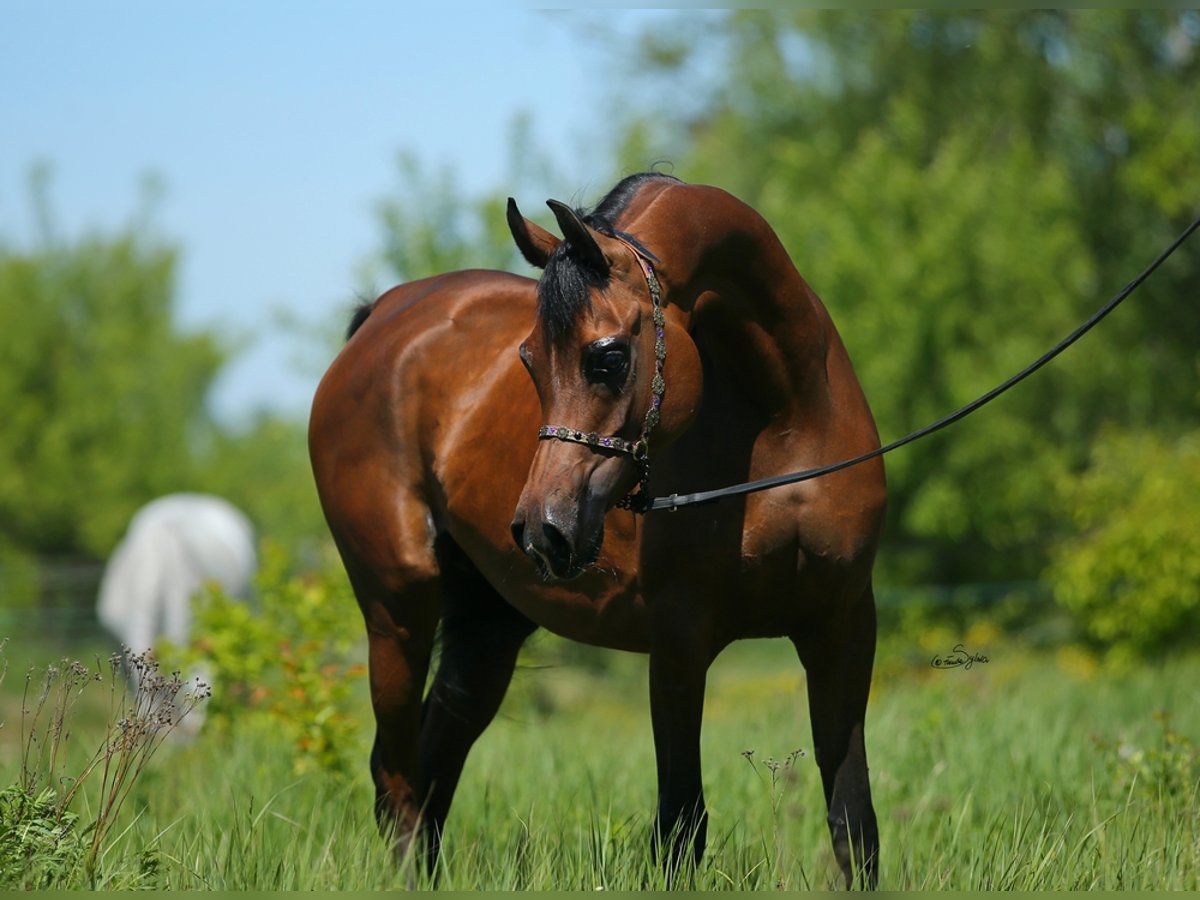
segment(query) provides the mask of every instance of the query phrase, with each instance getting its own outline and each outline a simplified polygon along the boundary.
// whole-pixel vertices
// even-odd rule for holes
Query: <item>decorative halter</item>
[[[616,436],[604,436],[594,432],[585,432],[564,426],[545,425],[538,429],[539,440],[553,439],[584,444],[598,452],[610,450],[629,455],[638,467],[639,479],[636,493],[631,492],[616,503],[615,507],[643,514],[648,509],[651,498],[648,492],[649,468],[649,438],[651,430],[659,423],[661,406],[666,387],[663,372],[666,353],[665,336],[665,316],[662,309],[660,286],[651,263],[638,248],[628,241],[617,237],[633,254],[643,273],[651,296],[655,334],[655,367],[651,387],[650,404],[645,416],[640,437],[632,441]]]

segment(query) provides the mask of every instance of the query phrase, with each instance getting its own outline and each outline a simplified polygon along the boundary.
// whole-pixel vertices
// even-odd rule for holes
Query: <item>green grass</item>
[[[868,720],[867,742],[882,844],[881,889],[1195,889],[1200,887],[1200,732],[1200,658],[1178,658],[1127,670],[1107,670],[1070,651],[1035,653],[997,642],[973,669],[932,670],[921,648],[882,649]],[[655,789],[644,658],[614,653],[604,666],[531,666],[520,669],[501,715],[472,751],[450,819],[437,886],[449,889],[638,889],[664,886],[649,857],[648,840]],[[175,889],[381,889],[430,884],[418,871],[396,869],[375,830],[365,763],[371,723],[364,704],[359,742],[363,765],[352,779],[290,772],[291,755],[271,732],[250,726],[164,747],[135,789],[100,860],[97,886]],[[803,696],[803,674],[789,646],[776,641],[734,645],[710,674],[703,743],[706,794],[710,811],[709,852],[691,884],[697,889],[822,889],[837,886]],[[14,662],[0,691],[0,780],[13,781],[22,674]],[[94,719],[83,709],[73,744],[82,752]],[[555,658],[553,641],[540,638],[533,658]],[[808,752],[771,774],[765,760],[783,761],[798,748]]]

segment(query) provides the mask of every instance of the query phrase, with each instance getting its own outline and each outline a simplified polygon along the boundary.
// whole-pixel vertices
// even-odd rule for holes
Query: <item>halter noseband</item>
[[[666,353],[665,336],[665,316],[662,309],[660,286],[651,263],[638,248],[626,240],[618,238],[632,252],[644,275],[651,296],[655,334],[655,368],[651,386],[651,402],[645,416],[640,437],[632,441],[616,436],[602,436],[595,432],[584,432],[564,426],[545,425],[538,429],[539,440],[553,439],[584,444],[598,452],[610,450],[629,455],[638,467],[639,479],[637,491],[628,494],[615,504],[616,508],[628,509],[636,513],[644,513],[649,506],[650,496],[648,492],[649,466],[649,434],[659,421],[662,401],[666,386],[663,371]]]

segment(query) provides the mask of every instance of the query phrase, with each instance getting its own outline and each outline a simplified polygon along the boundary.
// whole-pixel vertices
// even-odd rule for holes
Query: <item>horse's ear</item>
[[[551,253],[560,242],[558,238],[535,223],[524,218],[519,211],[514,198],[510,197],[507,202],[506,218],[514,240],[523,257],[532,265],[538,268],[544,268]]]
[[[585,224],[573,208],[557,200],[548,200],[547,203],[553,212],[566,240],[588,265],[603,276],[607,275],[611,264],[604,254],[596,240],[594,232]]]

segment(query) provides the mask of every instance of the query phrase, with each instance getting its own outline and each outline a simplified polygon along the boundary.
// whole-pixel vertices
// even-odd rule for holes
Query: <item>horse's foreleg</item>
[[[420,769],[426,798],[425,819],[430,865],[436,862],[442,832],[460,775],[471,747],[494,717],[508,688],[523,641],[537,626],[501,598],[478,574],[459,572],[457,578],[449,578],[454,567],[447,567],[446,604],[442,627],[440,658],[437,673],[425,701],[420,746]]]
[[[690,845],[692,863],[698,863],[705,849],[707,832],[707,816],[701,778],[700,740],[706,673],[712,658],[711,648],[695,621],[662,622],[661,610],[657,610],[655,639],[650,656],[649,670],[651,711],[658,777],[658,808],[652,840],[655,853],[672,879],[685,859]]]
[[[807,672],[808,695],[816,758],[821,775],[828,812],[828,821],[835,854],[848,888],[856,885],[871,888],[876,887],[879,846],[877,824],[871,799],[864,736],[864,721],[876,641],[876,621],[873,595],[869,587],[856,606],[821,632],[793,640]]]

